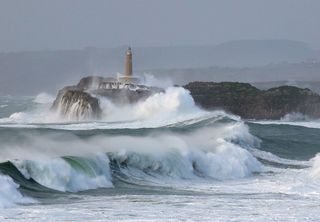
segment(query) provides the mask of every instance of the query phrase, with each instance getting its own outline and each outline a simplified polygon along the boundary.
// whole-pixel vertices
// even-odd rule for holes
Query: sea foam
[[[19,185],[14,182],[9,176],[3,175],[0,174],[0,209],[11,207],[16,205],[17,204],[33,203],[37,202],[34,199],[27,197],[24,196],[18,191]]]
[[[93,189],[104,187],[112,187],[112,185],[108,158],[104,155],[98,155],[98,156],[82,158],[78,157],[53,158],[49,159],[47,158],[35,160],[20,160],[13,161],[14,164],[27,179],[32,178],[40,184],[49,188],[61,191],[77,192],[78,191]]]
[[[34,98],[33,102],[34,101],[35,103],[42,104],[51,104],[54,100],[55,99],[54,96],[51,95],[47,93],[43,92],[39,94]]]

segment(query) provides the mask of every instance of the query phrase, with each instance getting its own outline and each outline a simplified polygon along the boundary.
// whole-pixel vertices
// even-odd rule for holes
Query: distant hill
[[[81,77],[94,74],[107,76],[113,75],[117,72],[123,72],[123,67],[124,53],[127,47],[123,46],[118,48],[102,49],[91,47],[79,50],[38,51],[7,53],[0,53],[0,94],[34,94],[40,91],[54,91],[64,85],[75,81]],[[319,51],[312,50],[306,43],[286,40],[243,40],[239,41],[233,41],[213,46],[188,46],[166,47],[133,48],[134,58],[134,69],[138,74],[143,70],[164,70],[181,69],[192,68],[194,69],[217,66],[230,67],[236,68],[262,66],[272,63],[278,63],[282,62],[297,63],[304,61],[318,61],[320,57]]]

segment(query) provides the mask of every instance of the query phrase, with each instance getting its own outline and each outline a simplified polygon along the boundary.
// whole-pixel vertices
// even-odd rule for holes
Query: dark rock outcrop
[[[303,89],[291,86],[284,86],[268,89],[270,90],[260,90],[253,86],[247,83],[227,82],[216,83],[214,82],[193,82],[184,86],[184,88],[188,89],[197,104],[206,109],[222,109],[247,119],[279,119],[285,115],[291,113],[301,113],[316,118],[320,118],[320,96],[308,89]]]
[[[99,104],[99,100],[95,97],[104,97],[116,104],[123,104],[134,103],[147,98],[155,93],[163,91],[162,89],[154,87],[150,87],[142,85],[129,84],[121,85],[119,88],[119,83],[113,78],[94,76],[89,76],[81,79],[77,85],[71,86],[67,86],[60,90],[51,108],[59,113],[60,116],[68,118],[68,119],[77,120],[94,119],[99,118],[102,112]]]
[[[99,103],[98,99],[85,92],[78,90],[74,90],[68,87],[59,91],[58,95],[54,102],[53,101],[52,109],[57,111],[61,116],[66,117],[71,120],[76,120],[95,119],[99,118],[102,112]]]

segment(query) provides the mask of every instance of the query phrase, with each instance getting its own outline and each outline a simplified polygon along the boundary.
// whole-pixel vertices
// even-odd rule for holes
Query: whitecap
[[[14,205],[19,204],[34,203],[37,202],[33,199],[22,195],[18,189],[19,185],[14,182],[11,177],[4,175],[0,175],[0,209],[2,208],[6,208],[16,206]]]

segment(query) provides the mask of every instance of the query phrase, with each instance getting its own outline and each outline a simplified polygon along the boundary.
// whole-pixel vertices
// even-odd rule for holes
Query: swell
[[[33,178],[28,178],[30,179],[25,178],[23,174],[18,170],[12,162],[8,161],[6,162],[0,163],[0,170],[1,174],[9,176],[13,179],[15,183],[19,184],[20,187],[19,188],[26,191],[41,192],[54,192],[54,190],[41,185],[34,180]]]
[[[320,152],[320,129],[316,129],[303,127],[299,126],[283,125],[276,125],[272,124],[268,125],[264,125],[252,123],[247,123],[250,128],[250,133],[259,138],[261,141],[259,148],[260,150],[271,153],[281,158],[294,160],[301,161],[307,161],[312,158],[318,153]]]

